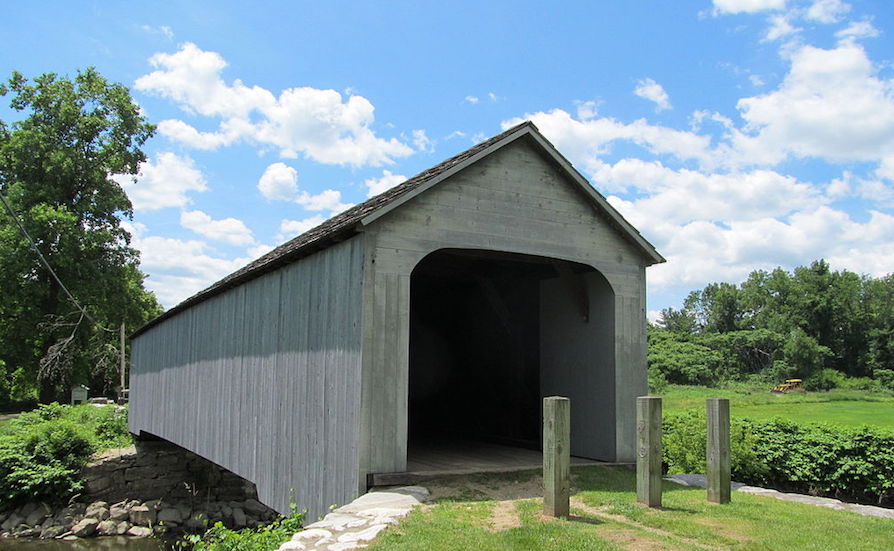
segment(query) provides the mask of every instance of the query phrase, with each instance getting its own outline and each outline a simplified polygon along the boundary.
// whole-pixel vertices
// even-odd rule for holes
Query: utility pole
[[[126,363],[125,352],[125,325],[123,321],[121,322],[119,335],[120,333],[120,381],[119,402],[121,402],[121,398],[123,397],[125,389],[125,367]]]

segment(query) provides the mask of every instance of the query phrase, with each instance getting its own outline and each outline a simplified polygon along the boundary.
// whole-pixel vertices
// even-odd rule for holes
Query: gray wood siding
[[[365,234],[367,253],[364,294],[363,363],[363,401],[361,447],[361,472],[393,472],[405,470],[406,456],[410,275],[417,263],[429,253],[442,248],[469,248],[538,255],[582,263],[597,269],[613,287],[615,304],[615,416],[617,420],[616,448],[617,460],[633,460],[635,420],[634,397],[646,393],[645,336],[645,263],[640,251],[613,229],[571,183],[526,140],[517,140],[419,195],[372,223]]]
[[[167,439],[257,484],[260,501],[284,513],[292,502],[309,510],[309,519],[325,513],[331,504],[345,504],[355,497],[362,483],[358,478],[361,375],[361,318],[364,241],[357,236],[204,301],[176,315],[135,338],[132,347],[130,428],[133,433],[145,432]]]

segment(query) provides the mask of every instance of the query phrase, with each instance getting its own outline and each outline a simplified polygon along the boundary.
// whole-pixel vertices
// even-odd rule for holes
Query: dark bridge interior
[[[413,271],[411,285],[409,384],[409,447],[433,441],[476,440],[540,450],[541,444],[541,299],[540,284],[542,280],[565,277],[569,282],[568,302],[578,299],[582,317],[588,315],[586,293],[576,297],[572,276],[592,269],[582,265],[540,257],[483,251],[443,250],[429,255]]]

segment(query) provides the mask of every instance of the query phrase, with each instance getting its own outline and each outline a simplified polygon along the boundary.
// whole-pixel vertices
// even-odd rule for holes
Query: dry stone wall
[[[29,503],[13,510],[0,513],[0,537],[32,537],[66,539],[107,535],[126,535],[141,537],[169,532],[200,532],[218,520],[232,528],[254,527],[278,516],[276,512],[257,501],[255,485],[192,453],[164,441],[140,441],[133,447],[106,451],[88,464],[82,473],[85,486],[84,493],[68,506],[55,510],[44,503]]]

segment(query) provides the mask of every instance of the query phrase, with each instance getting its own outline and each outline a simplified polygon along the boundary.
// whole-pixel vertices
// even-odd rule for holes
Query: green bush
[[[0,511],[24,501],[38,500],[52,502],[62,502],[81,489],[80,470],[94,452],[103,449],[128,445],[132,440],[127,430],[127,411],[118,411],[113,407],[71,406],[52,403],[23,414],[6,425],[0,436]]]
[[[805,381],[805,388],[810,391],[827,391],[836,388],[843,387],[846,377],[839,371],[827,368],[818,371]]]
[[[5,434],[0,439],[0,508],[6,508],[25,501],[38,500],[51,502],[64,500],[81,489],[80,470],[95,450],[92,440],[84,428],[66,420],[53,419],[46,421],[24,425],[19,430]]]
[[[295,533],[301,530],[304,514],[297,512],[293,505],[291,515],[254,529],[233,530],[225,527],[222,523],[217,522],[202,535],[189,535],[177,542],[176,547],[179,551],[272,551],[278,549],[282,543],[289,540]]]
[[[894,391],[894,370],[886,369],[876,369],[873,374],[877,382],[886,389]]]
[[[822,425],[804,425],[777,418],[769,421],[733,419],[731,423],[731,467],[733,479],[749,484],[780,487],[789,490],[876,501],[880,503],[894,497],[894,432],[868,427],[854,429]],[[667,416],[664,425],[664,459],[672,473],[688,472],[705,473],[705,420],[702,412],[690,411],[682,414]]]

